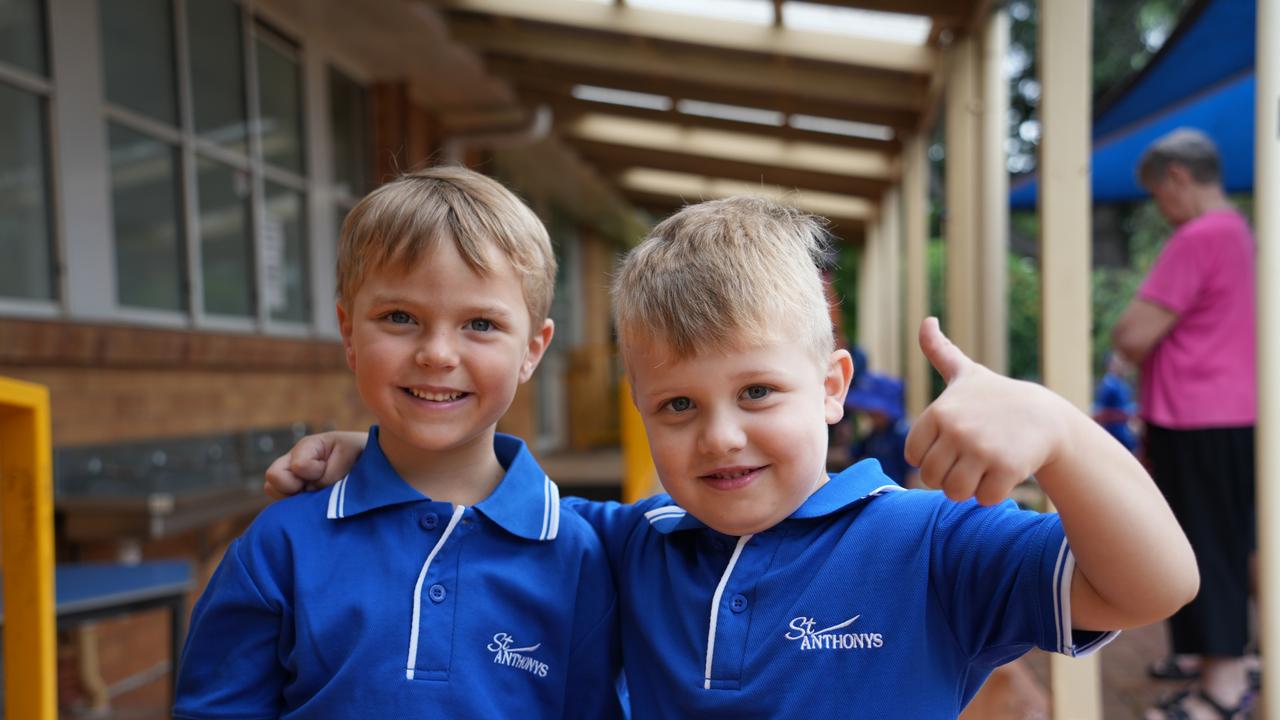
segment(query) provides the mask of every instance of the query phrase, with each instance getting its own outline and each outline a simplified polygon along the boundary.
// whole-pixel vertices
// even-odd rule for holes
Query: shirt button
[[[748,600],[743,594],[736,594],[731,598],[730,605],[730,609],[735,613],[740,613],[746,610],[748,606]]]
[[[442,584],[434,584],[429,589],[428,594],[431,600],[436,603],[442,602],[446,596],[446,590]]]
[[[426,513],[420,519],[421,527],[427,530],[434,530],[438,524],[438,516],[434,513]]]

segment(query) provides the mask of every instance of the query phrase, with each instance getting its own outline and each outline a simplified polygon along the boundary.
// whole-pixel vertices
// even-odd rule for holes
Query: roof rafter
[[[876,219],[877,208],[875,204],[865,199],[851,198],[829,193],[792,189],[760,183],[750,183],[724,178],[640,167],[627,170],[617,176],[618,185],[626,194],[643,194],[653,199],[666,198],[682,203],[744,195],[764,196],[783,201],[800,209],[848,224],[862,224]]]
[[[884,140],[801,129],[786,125],[778,126],[677,111],[674,107],[666,111],[626,105],[619,105],[579,99],[572,96],[567,89],[560,93],[519,87],[518,92],[524,101],[531,105],[546,104],[553,110],[557,122],[564,123],[592,113],[597,113],[678,124],[685,127],[697,127],[742,132],[774,138],[803,141],[891,153],[899,153],[901,144],[897,139]],[[681,98],[672,98],[677,103]]]
[[[897,175],[893,158],[887,153],[806,142],[780,139],[746,133],[700,128],[690,128],[675,124],[590,113],[566,126],[566,133],[571,139],[639,148],[648,151],[663,152],[729,161],[749,159],[748,163],[808,172],[889,182]]]
[[[590,31],[621,34],[656,40],[700,45],[719,50],[735,50],[881,69],[917,74],[927,74],[935,62],[933,49],[924,46],[867,38],[851,42],[850,38],[837,35],[719,20],[633,7],[579,2],[575,0],[444,0],[444,7],[471,13],[493,15]]]
[[[709,174],[746,183],[774,185],[787,188],[811,190],[857,198],[879,198],[890,185],[887,181],[784,168],[742,160],[727,160],[619,145],[610,145],[588,141],[569,139],[569,144],[587,161],[605,171],[619,172],[636,167],[646,167],[690,174]]]
[[[913,129],[918,121],[918,111],[880,108],[857,103],[831,101],[797,93],[797,88],[730,88],[685,77],[658,77],[640,72],[619,72],[592,66],[569,65],[491,54],[486,56],[486,65],[490,71],[505,78],[519,88],[564,93],[575,84],[589,84],[618,89],[766,109],[789,113],[799,113],[888,126],[898,129]]]
[[[774,59],[691,47],[659,47],[651,43],[619,42],[604,38],[519,25],[497,26],[485,19],[456,19],[451,26],[453,36],[481,52],[520,57],[575,68],[583,68],[702,84],[751,93],[782,93],[826,102],[916,112],[924,107],[927,76],[907,76],[815,63],[781,62]]]

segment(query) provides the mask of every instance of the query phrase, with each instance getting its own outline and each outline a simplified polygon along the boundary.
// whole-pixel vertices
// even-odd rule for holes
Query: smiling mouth
[[[722,490],[734,490],[750,484],[769,466],[763,466],[726,468],[710,473],[698,476],[700,480],[715,489]]]
[[[471,393],[460,391],[438,392],[431,392],[414,388],[405,387],[401,389],[407,394],[420,400],[437,403],[446,403],[455,402],[469,396]]]

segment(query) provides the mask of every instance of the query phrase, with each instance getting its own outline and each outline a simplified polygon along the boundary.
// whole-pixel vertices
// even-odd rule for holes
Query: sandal
[[[1191,720],[1192,716],[1185,706],[1185,702],[1188,698],[1193,697],[1216,712],[1220,720],[1234,720],[1247,717],[1246,713],[1252,707],[1253,693],[1246,693],[1237,706],[1230,708],[1225,707],[1200,689],[1183,691],[1172,695],[1158,703],[1153,709],[1162,713],[1161,717],[1165,720]]]
[[[1200,667],[1189,668],[1179,661],[1179,656],[1170,654],[1148,665],[1147,672],[1150,677],[1158,680],[1181,681],[1195,680],[1200,677]]]

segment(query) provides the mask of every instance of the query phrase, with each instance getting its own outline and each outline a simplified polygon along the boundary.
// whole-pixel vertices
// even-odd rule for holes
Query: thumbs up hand
[[[945,390],[917,419],[906,441],[906,459],[920,469],[920,477],[926,486],[942,489],[951,500],[959,502],[974,496],[982,505],[994,505],[1007,497],[1014,486],[1051,463],[1063,452],[1068,435],[1063,410],[1073,410],[1067,401],[1039,385],[1003,377],[972,360],[942,333],[935,317],[924,320],[918,336],[921,351],[948,384]]]

